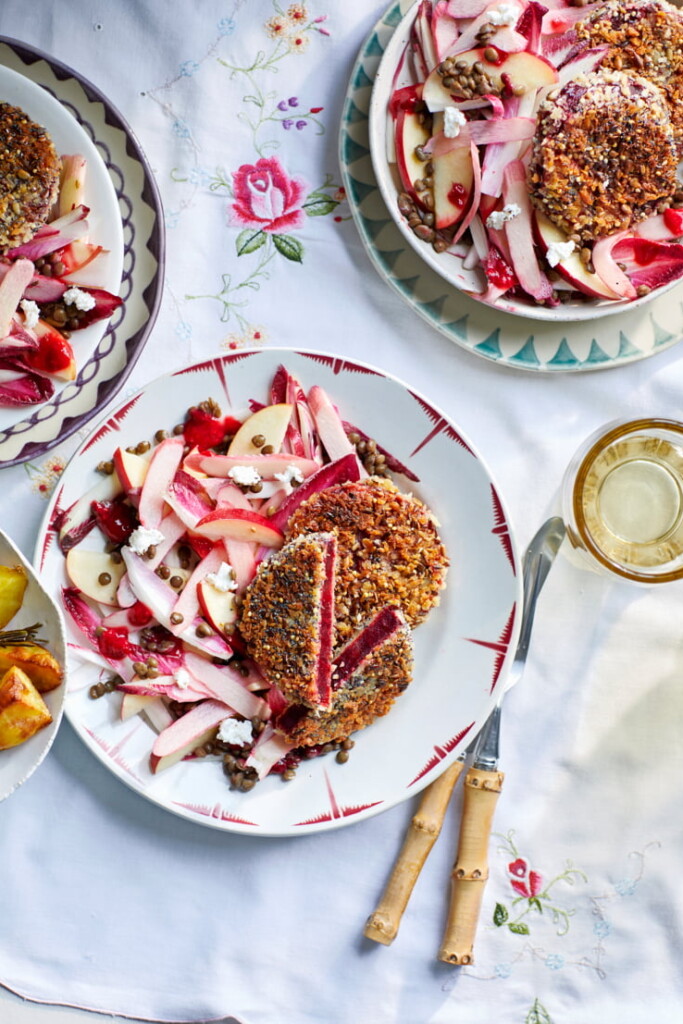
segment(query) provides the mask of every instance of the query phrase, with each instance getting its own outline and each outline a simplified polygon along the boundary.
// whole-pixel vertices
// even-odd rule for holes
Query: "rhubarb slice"
[[[278,686],[288,700],[319,709],[329,706],[331,694],[331,654],[334,637],[334,596],[336,553],[335,535],[318,533],[301,537],[287,545],[261,565],[255,578],[245,592],[240,628],[251,656],[269,681]]]
[[[357,730],[364,728],[389,711],[397,698],[410,684],[412,677],[413,653],[412,633],[399,609],[387,607],[377,613],[340,652],[334,660],[332,674],[333,699],[327,712],[315,712],[295,706],[288,708],[275,722],[276,729],[295,745],[306,746],[323,744],[344,739]]]

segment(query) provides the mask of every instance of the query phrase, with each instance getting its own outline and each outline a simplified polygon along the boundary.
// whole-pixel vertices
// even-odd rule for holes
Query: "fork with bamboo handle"
[[[488,843],[493,816],[504,776],[497,769],[498,738],[500,711],[500,700],[478,737],[442,775],[424,791],[417,812],[413,817],[391,875],[376,909],[368,918],[364,931],[366,937],[386,945],[393,941],[418,876],[439,834],[452,792],[462,772],[467,758],[474,752],[474,764],[466,776],[458,853],[452,876],[451,902],[446,929],[439,958],[456,965],[472,962],[472,945],[488,871],[487,858]],[[556,517],[544,523],[532,540],[523,559],[524,590],[523,613],[518,645],[504,693],[521,677],[526,658],[537,598],[565,533],[563,521]]]

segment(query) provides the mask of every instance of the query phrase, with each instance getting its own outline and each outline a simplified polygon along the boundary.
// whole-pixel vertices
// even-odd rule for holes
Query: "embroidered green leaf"
[[[338,202],[329,197],[317,197],[304,203],[303,208],[307,216],[311,217],[316,216],[322,216],[327,215],[335,210],[338,205]]]
[[[266,233],[262,230],[256,230],[248,228],[241,231],[236,240],[236,250],[238,256],[252,253],[262,247],[266,242]]]
[[[536,998],[526,1018],[525,1024],[553,1024],[552,1020],[548,1012],[542,1004]]]
[[[493,917],[494,924],[499,927],[503,925],[508,919],[508,912],[505,906],[501,903],[497,903],[494,910]]]
[[[287,259],[294,262],[302,263],[304,251],[304,247],[299,240],[291,236],[282,234],[282,235],[274,234],[273,241],[276,248]]]
[[[531,897],[529,900],[530,907],[531,906],[538,910],[539,913],[543,913],[543,908],[540,900],[536,897]]]
[[[513,922],[508,924],[509,930],[515,934],[526,935],[530,934],[529,927],[524,923],[516,922],[518,923]]]

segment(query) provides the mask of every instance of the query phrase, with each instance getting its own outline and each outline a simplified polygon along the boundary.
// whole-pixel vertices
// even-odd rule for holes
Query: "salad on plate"
[[[635,302],[683,277],[683,189],[677,170],[683,150],[683,12],[664,0],[606,0],[587,4],[562,0],[421,0],[409,16],[410,26],[393,71],[388,107],[387,158],[401,180],[397,200],[399,217],[420,243],[455,260],[459,287],[494,305],[504,296],[528,307]]]
[[[316,384],[305,391],[296,376],[280,365],[266,394],[250,400],[250,412],[242,419],[224,415],[212,398],[191,407],[172,431],[158,430],[153,440],[114,449],[91,489],[59,514],[56,525],[68,582],[61,592],[64,606],[82,641],[73,651],[102,672],[89,689],[93,700],[115,694],[122,720],[142,713],[157,733],[149,752],[149,769],[155,775],[184,759],[218,756],[233,788],[246,791],[271,772],[292,779],[300,761],[335,751],[338,763],[348,760],[353,733],[386,714],[412,681],[413,632],[438,604],[450,562],[433,514],[421,500],[399,488],[394,480],[416,482],[414,474],[358,427],[345,421],[326,390]]]

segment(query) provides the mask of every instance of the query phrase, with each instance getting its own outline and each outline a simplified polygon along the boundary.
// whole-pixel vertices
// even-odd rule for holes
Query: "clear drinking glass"
[[[563,510],[569,543],[593,569],[637,583],[663,583],[683,578],[683,423],[662,418],[644,418],[610,423],[589,437],[574,456],[566,472],[562,489]]]

